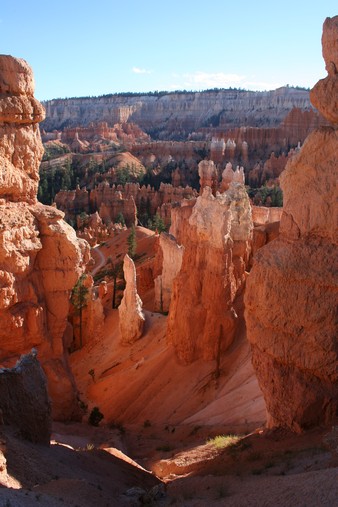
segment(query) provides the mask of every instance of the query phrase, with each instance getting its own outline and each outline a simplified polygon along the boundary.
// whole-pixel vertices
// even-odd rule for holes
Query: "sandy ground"
[[[119,450],[128,446],[130,441],[128,428],[125,432],[105,427],[94,428],[84,424],[59,424],[55,424],[50,448],[29,443],[17,438],[11,429],[3,427],[1,439],[5,444],[5,454],[7,461],[7,473],[0,471],[0,507],[43,506],[72,506],[76,507],[156,505],[166,507],[171,505],[201,507],[208,505],[236,507],[335,507],[338,503],[338,478],[337,457],[328,446],[324,445],[326,430],[316,430],[299,436],[283,431],[261,431],[242,438],[236,443],[226,448],[217,448],[213,442],[206,442],[202,429],[184,437],[184,429],[177,427],[177,434],[172,439],[172,448],[152,449],[160,430],[150,427],[139,429],[143,439],[143,445],[153,457],[147,464],[161,477],[163,483]]]

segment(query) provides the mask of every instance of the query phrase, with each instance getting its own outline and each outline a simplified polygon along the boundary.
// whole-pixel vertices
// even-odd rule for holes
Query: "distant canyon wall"
[[[171,134],[175,134],[172,138],[185,138],[190,133],[204,127],[212,127],[232,128],[244,125],[250,126],[271,127],[277,126],[295,106],[303,110],[312,109],[309,98],[309,91],[285,86],[273,91],[258,92],[238,90],[227,90],[196,92],[168,93],[148,95],[109,95],[98,97],[56,99],[45,102],[46,119],[42,124],[42,128],[49,131],[55,129],[62,129],[66,127],[86,126],[93,122],[106,122],[111,126],[116,123],[127,122],[133,122],[139,125],[142,129],[156,137],[164,138]]]

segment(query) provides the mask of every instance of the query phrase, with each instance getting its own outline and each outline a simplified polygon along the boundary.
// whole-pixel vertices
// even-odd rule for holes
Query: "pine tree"
[[[127,240],[128,246],[128,255],[133,259],[134,259],[136,252],[137,245],[136,236],[136,232],[135,227],[136,226],[132,225],[130,233]]]
[[[70,300],[75,309],[79,315],[79,323],[80,345],[80,349],[82,346],[82,314],[83,308],[87,306],[89,295],[89,289],[84,285],[84,281],[86,277],[83,273],[76,283],[72,291],[71,295]]]
[[[112,304],[112,308],[115,309],[116,307],[116,298],[117,280],[118,278],[123,276],[123,263],[121,262],[117,262],[115,263],[111,262],[111,268],[109,271],[109,275],[111,275],[113,279],[113,285]]]
[[[114,223],[119,223],[123,226],[125,226],[125,220],[123,215],[122,212],[119,212],[116,217]]]
[[[159,234],[167,229],[166,228],[166,227],[163,220],[158,212],[157,212],[154,218],[153,219],[153,230],[157,231]]]

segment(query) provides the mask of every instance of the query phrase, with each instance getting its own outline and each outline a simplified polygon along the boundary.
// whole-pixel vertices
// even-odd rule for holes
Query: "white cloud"
[[[151,74],[152,72],[153,71],[142,68],[137,67],[133,67],[132,70],[133,73],[140,74]]]
[[[262,90],[269,90],[277,88],[282,85],[281,83],[265,82],[256,81],[253,76],[248,76],[236,74],[227,74],[222,72],[210,73],[199,71],[183,74],[180,76],[175,73],[175,84],[170,85],[169,89],[180,89],[184,88],[188,90],[199,90],[211,88],[228,88],[230,87],[261,91]],[[181,81],[180,85],[177,83]]]

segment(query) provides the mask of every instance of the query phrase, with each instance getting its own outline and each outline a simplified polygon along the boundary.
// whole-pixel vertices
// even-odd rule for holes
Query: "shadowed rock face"
[[[184,248],[178,244],[173,236],[164,232],[160,234],[159,243],[163,257],[162,268],[162,273],[154,279],[155,285],[155,307],[157,311],[167,312],[169,309],[173,281],[181,268]]]
[[[63,219],[64,214],[55,208],[38,204],[36,196],[39,178],[39,166],[43,151],[38,124],[44,117],[44,109],[34,97],[34,81],[32,72],[26,61],[0,54],[0,320],[2,324],[0,331],[0,361],[6,359],[11,363],[21,355],[36,347],[43,367],[48,379],[48,388],[53,404],[53,416],[59,419],[67,419],[78,415],[75,386],[68,368],[63,343],[63,335],[66,329],[69,304],[69,291],[73,288],[89,257],[89,248],[85,241],[77,239],[75,232]]]
[[[51,405],[47,390],[47,380],[43,370],[36,356],[36,351],[22,357],[13,368],[9,369],[5,368],[0,370],[0,406],[4,424],[8,424],[19,428],[21,435],[25,438],[33,442],[49,445],[50,440],[52,420],[51,415]]]
[[[249,277],[245,296],[248,337],[252,348],[253,364],[266,402],[270,426],[285,426],[297,431],[323,423],[330,423],[335,415],[338,404],[338,345],[337,312],[336,308],[338,288],[337,269],[338,247],[338,218],[336,181],[338,161],[338,132],[336,126],[317,129],[309,135],[300,151],[289,161],[281,179],[284,196],[284,205],[279,238],[260,250],[254,260],[254,265]],[[338,61],[337,44],[331,45],[328,41],[338,41],[338,17],[325,20],[323,31],[323,52],[328,70],[333,68],[330,63]],[[321,112],[328,121],[333,121],[331,106],[337,111],[338,88],[326,89],[324,102],[317,84],[311,94],[315,106],[322,104]],[[329,70],[328,82],[332,78]]]

